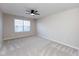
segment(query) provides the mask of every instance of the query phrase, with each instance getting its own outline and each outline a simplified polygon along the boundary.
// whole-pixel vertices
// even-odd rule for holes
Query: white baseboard
[[[38,35],[40,37],[44,39],[46,39],[57,43],[63,45],[74,49],[79,50],[79,48],[74,46],[72,46],[68,44],[58,41],[57,41],[50,39],[49,38],[44,36]]]
[[[70,45],[59,41],[51,40],[52,41],[53,41],[62,45],[67,46],[74,49],[79,50],[79,48],[74,46],[72,46]]]

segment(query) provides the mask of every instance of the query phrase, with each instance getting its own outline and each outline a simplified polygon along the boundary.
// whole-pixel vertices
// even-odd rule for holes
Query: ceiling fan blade
[[[35,15],[41,15],[39,13],[35,13]]]
[[[32,14],[30,13],[24,13],[27,14]]]
[[[28,10],[27,9],[25,13],[28,14],[32,12]]]
[[[34,11],[37,12],[39,11]]]
[[[31,12],[31,10],[26,10],[26,12]]]

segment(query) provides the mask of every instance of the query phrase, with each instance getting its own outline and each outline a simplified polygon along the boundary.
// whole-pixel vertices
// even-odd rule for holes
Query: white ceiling
[[[0,9],[5,13],[11,14],[15,15],[22,16],[29,18],[33,18],[37,19],[45,17],[52,14],[66,10],[72,8],[79,7],[79,4],[77,3],[0,3]],[[27,15],[25,14],[25,10],[29,10],[27,9],[37,9],[39,11],[40,15],[39,16],[35,16]]]

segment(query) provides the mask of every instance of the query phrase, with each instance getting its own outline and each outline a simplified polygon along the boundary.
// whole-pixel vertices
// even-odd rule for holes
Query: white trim
[[[70,45],[59,41],[51,40],[52,41],[59,43],[59,44],[67,46],[77,50],[79,50],[79,48],[74,46],[72,46]],[[50,39],[49,38],[49,40],[50,40]]]
[[[44,39],[46,39],[57,43],[62,45],[67,46],[74,49],[79,50],[79,48],[74,46],[72,46],[68,44],[58,41],[52,40],[48,38],[44,37],[46,36],[37,35],[40,37]]]

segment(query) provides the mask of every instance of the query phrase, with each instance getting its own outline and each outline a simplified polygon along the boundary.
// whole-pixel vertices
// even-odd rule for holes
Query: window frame
[[[30,20],[18,19],[14,19],[14,31],[16,33],[28,32],[31,32],[31,21]],[[16,31],[16,30],[15,27],[16,28],[15,25],[16,27],[15,23],[15,20],[22,20],[23,22],[23,31]],[[29,31],[25,31],[24,28],[24,21],[29,21],[30,23],[30,27],[29,25],[30,29],[29,27],[30,30]]]

